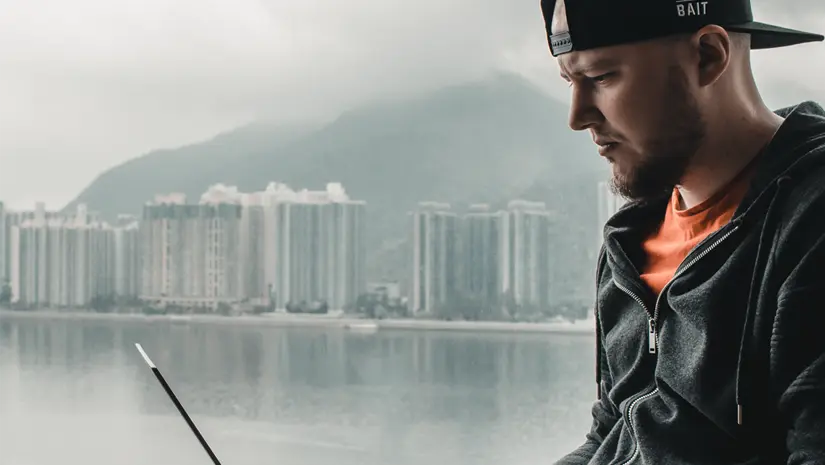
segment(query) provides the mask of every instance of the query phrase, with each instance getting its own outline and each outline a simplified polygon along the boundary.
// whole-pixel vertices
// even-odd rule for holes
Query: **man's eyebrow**
[[[565,71],[564,66],[561,67],[560,74],[563,79],[569,80],[571,75],[576,76],[581,76],[591,72],[613,67],[617,66],[621,62],[613,56],[605,56],[587,63],[586,63],[581,66],[572,66],[570,70]]]

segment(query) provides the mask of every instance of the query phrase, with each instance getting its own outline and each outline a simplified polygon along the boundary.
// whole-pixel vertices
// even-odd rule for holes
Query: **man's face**
[[[648,198],[672,191],[681,181],[704,136],[704,124],[685,72],[678,63],[672,41],[665,39],[570,53],[557,57],[562,77],[570,83],[572,93],[569,120],[570,127],[576,130],[589,130],[598,146],[598,151],[612,164],[614,192],[624,197],[634,199]]]

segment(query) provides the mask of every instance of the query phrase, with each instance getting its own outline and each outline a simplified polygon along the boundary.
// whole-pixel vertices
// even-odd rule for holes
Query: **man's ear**
[[[690,41],[697,60],[697,82],[702,88],[714,84],[724,73],[730,64],[731,59],[732,43],[731,37],[722,27],[714,25],[708,25],[693,34]]]

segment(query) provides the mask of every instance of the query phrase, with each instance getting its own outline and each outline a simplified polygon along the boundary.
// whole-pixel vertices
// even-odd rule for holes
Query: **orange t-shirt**
[[[747,192],[750,180],[749,169],[745,169],[715,195],[700,204],[688,209],[680,210],[680,195],[678,189],[675,189],[668,204],[664,219],[659,228],[642,244],[646,257],[646,262],[641,274],[642,279],[656,295],[660,294],[667,283],[674,275],[677,269],[693,248],[709,235],[729,222]]]

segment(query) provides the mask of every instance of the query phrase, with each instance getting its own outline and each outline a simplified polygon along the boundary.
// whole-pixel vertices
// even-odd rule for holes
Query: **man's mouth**
[[[614,142],[604,142],[598,144],[598,150],[600,154],[600,155],[605,156],[611,152],[617,147],[618,143]]]

